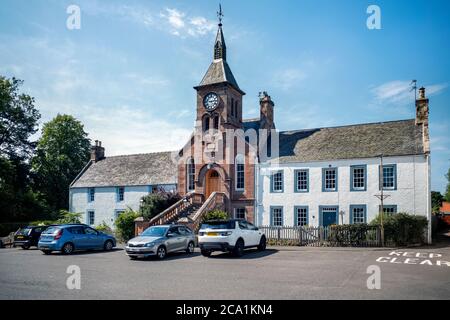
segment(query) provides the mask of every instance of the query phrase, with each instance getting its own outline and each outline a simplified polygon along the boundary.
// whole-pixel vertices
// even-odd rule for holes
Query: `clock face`
[[[212,111],[217,108],[217,107],[219,104],[219,98],[217,94],[213,92],[212,92],[210,93],[209,93],[204,97],[203,102],[204,106],[207,111]]]

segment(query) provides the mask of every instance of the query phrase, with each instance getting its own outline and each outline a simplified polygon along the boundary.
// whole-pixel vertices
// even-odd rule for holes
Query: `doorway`
[[[215,170],[209,170],[206,175],[205,199],[207,199],[212,193],[216,191],[220,191],[220,177],[219,173]]]

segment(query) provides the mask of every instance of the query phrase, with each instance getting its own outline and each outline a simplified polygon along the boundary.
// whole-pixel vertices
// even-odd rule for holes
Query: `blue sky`
[[[276,103],[275,118],[278,129],[284,130],[414,118],[414,95],[407,90],[410,81],[417,78],[419,86],[426,86],[430,100],[430,121],[432,156],[432,189],[442,191],[445,187],[445,174],[450,166],[450,1],[316,1],[222,0],[224,15],[224,33],[228,50],[228,61],[240,86],[247,94],[244,100],[244,117],[258,117],[258,92],[266,89]],[[195,113],[195,92],[192,87],[199,83],[212,59],[212,47],[217,26],[216,15],[218,1],[205,0],[175,1],[55,1],[1,0],[0,5],[0,74],[25,80],[24,89],[35,97],[44,123],[59,113],[71,113],[83,122],[92,139],[102,140],[108,155],[172,150],[182,146],[192,130]],[[81,30],[66,29],[67,8],[71,3],[81,7]],[[367,8],[372,3],[381,8],[381,30],[369,30],[366,26]]]

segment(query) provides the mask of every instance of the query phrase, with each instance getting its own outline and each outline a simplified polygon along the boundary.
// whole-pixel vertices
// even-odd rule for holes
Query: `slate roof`
[[[301,162],[378,157],[381,153],[385,156],[395,156],[424,154],[422,126],[417,126],[414,119],[396,121],[362,124],[334,127],[280,132],[279,139],[280,149],[279,162]]]
[[[214,84],[224,83],[228,83],[236,89],[241,92],[242,92],[238,85],[226,60],[222,59],[218,59],[213,61],[209,67],[205,75],[201,81],[198,87]]]
[[[256,119],[243,119],[242,123],[243,125],[243,130],[245,131],[249,129],[254,129],[258,134],[258,131],[260,127],[260,119],[258,118],[254,118]]]
[[[139,154],[107,157],[95,163],[91,162],[80,176],[71,184],[71,188],[84,187],[129,186],[151,185],[160,184],[177,184],[177,165],[171,159],[171,152],[160,152],[156,153]]]

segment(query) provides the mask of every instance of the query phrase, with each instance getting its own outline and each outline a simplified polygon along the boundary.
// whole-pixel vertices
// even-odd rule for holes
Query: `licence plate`
[[[218,236],[218,233],[216,232],[209,232],[208,231],[207,236]]]
[[[17,236],[17,239],[23,239],[25,237],[21,236]]]

